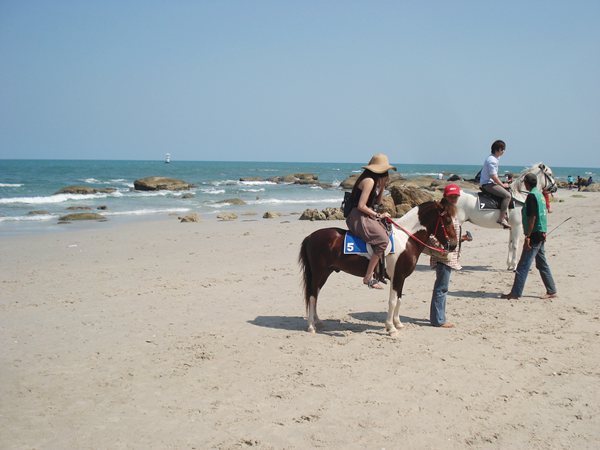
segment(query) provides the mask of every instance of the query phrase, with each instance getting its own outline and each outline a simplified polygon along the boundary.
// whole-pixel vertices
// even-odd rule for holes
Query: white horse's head
[[[537,186],[540,191],[546,190],[552,193],[556,192],[557,188],[556,182],[553,176],[552,169],[543,163],[536,163],[529,168],[524,170],[514,180],[511,184],[511,190],[515,199],[524,202],[527,193],[524,183],[524,176],[528,173],[532,173],[536,175],[538,181]]]

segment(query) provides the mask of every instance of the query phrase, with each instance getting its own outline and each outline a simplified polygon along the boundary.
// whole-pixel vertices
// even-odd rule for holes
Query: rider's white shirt
[[[499,162],[498,158],[491,154],[486,159],[483,166],[480,177],[480,185],[488,184],[495,182],[490,177],[498,174]]]

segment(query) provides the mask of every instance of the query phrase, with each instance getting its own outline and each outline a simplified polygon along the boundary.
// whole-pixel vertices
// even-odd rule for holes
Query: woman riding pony
[[[359,237],[372,246],[373,254],[370,259],[363,281],[369,288],[384,289],[373,276],[374,270],[379,261],[383,256],[389,241],[389,236],[385,227],[380,219],[390,217],[389,213],[378,214],[375,210],[375,205],[381,203],[385,186],[389,178],[388,171],[397,169],[390,165],[386,154],[380,153],[373,156],[367,166],[363,166],[364,171],[357,180],[352,191],[351,200],[353,207],[346,221],[348,227],[351,233]]]

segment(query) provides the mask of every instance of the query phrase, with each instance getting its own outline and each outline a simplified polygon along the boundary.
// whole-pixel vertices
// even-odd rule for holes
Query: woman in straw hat
[[[367,166],[363,166],[364,171],[357,180],[353,188],[351,199],[353,207],[351,212],[345,221],[351,233],[358,236],[373,247],[373,254],[369,262],[363,282],[370,288],[379,289],[384,289],[373,276],[376,265],[383,256],[389,241],[389,237],[385,228],[380,219],[390,217],[389,213],[380,214],[375,211],[375,205],[381,203],[385,186],[389,178],[388,171],[397,169],[390,165],[386,154],[380,153],[373,156]]]

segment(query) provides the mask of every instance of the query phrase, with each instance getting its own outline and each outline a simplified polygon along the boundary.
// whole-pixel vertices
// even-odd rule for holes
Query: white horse
[[[523,179],[525,174],[530,173],[534,173],[537,177],[538,182],[537,186],[541,192],[544,188],[550,192],[555,192],[557,187],[551,168],[542,163],[538,163],[520,173],[513,181],[510,185],[510,190],[515,201],[515,205],[514,209],[509,209],[509,222],[511,226],[508,249],[507,265],[509,270],[515,270],[517,262],[517,255],[521,236],[523,233],[523,228],[521,212],[528,192],[525,188]],[[500,209],[490,210],[480,209],[477,194],[470,192],[465,192],[459,198],[457,206],[457,216],[461,224],[467,221],[479,226],[487,228],[495,228],[502,229],[502,225],[497,223],[500,213]]]

